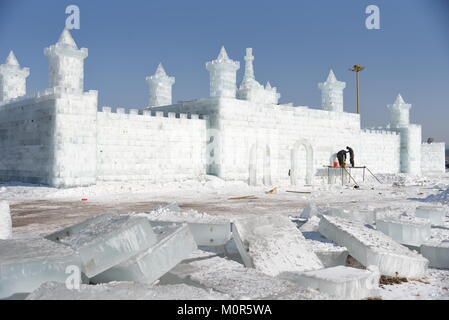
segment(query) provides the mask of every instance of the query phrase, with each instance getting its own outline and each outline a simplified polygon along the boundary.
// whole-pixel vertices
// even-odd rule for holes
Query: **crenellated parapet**
[[[5,63],[0,65],[0,104],[22,96],[26,95],[26,80],[30,73],[29,68],[21,68],[19,63],[12,50],[10,52],[5,62]]]

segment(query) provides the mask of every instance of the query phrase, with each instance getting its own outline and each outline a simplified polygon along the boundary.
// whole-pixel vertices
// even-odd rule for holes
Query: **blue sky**
[[[31,67],[28,87],[31,92],[47,88],[47,61],[42,48],[56,42],[65,24],[67,5],[74,4],[79,6],[81,13],[81,29],[71,31],[78,45],[90,49],[85,65],[85,88],[99,90],[100,105],[140,108],[147,104],[147,89],[144,78],[154,72],[158,63],[162,62],[167,72],[176,78],[173,94],[174,101],[207,97],[209,93],[209,79],[204,63],[217,57],[221,44],[225,46],[231,58],[241,61],[238,79],[242,78],[245,47],[254,47],[256,78],[264,84],[268,79],[282,94],[281,102],[316,107],[320,105],[320,93],[316,84],[325,79],[331,67],[338,79],[347,82],[345,93],[345,111],[355,112],[354,74],[347,69],[357,62],[368,67],[361,75],[362,126],[379,126],[388,123],[389,114],[386,105],[393,102],[397,94],[401,93],[407,102],[412,103],[411,121],[423,124],[423,140],[430,136],[449,143],[449,0],[318,0],[302,1],[228,0],[224,1],[208,0],[97,1],[71,0],[0,0],[0,60],[5,59],[10,49],[14,50],[22,66]],[[380,8],[381,30],[369,30],[365,28],[365,8],[372,3]]]

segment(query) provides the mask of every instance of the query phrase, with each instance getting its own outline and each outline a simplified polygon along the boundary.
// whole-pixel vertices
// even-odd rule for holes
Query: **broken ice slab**
[[[430,238],[431,232],[431,227],[429,219],[424,219],[403,215],[398,218],[381,218],[376,220],[376,228],[396,241],[402,244],[410,246],[418,247]]]
[[[359,209],[352,209],[332,208],[332,207],[323,211],[323,214],[329,216],[343,218],[348,220],[355,221],[365,224],[375,224],[376,216],[373,210]]]
[[[432,234],[430,239],[425,243],[421,246],[420,251],[423,256],[429,260],[429,264],[431,267],[449,269],[449,230],[441,228],[432,228]]]
[[[369,228],[359,223],[339,218],[327,216],[323,216],[320,222],[319,231],[322,235],[342,246],[346,247],[350,255],[356,259],[365,266],[374,265],[378,267],[382,275],[405,277],[413,278],[424,276],[427,270],[428,260],[398,243],[380,231]]]
[[[136,214],[139,216],[145,217],[151,221],[183,223],[188,223],[189,227],[198,246],[212,247],[217,246],[224,246],[231,238],[231,231],[230,220],[226,218],[214,216],[192,210],[182,211],[180,207],[177,204],[173,203],[166,206],[162,206],[152,212]]]
[[[308,239],[308,235],[312,233],[319,235],[319,232],[307,232],[303,233],[313,251],[317,256],[326,268],[342,265],[345,265],[348,256],[348,252],[346,248],[339,246],[332,242],[326,239],[324,240]]]
[[[274,276],[285,271],[302,271],[319,269],[324,267],[319,258],[315,255],[304,237],[288,217],[280,215],[265,215],[236,219],[233,223],[238,234],[241,245],[237,246],[241,252],[242,258],[247,257],[258,271]]]
[[[141,217],[122,216],[117,214],[105,214],[87,220],[79,224],[64,229],[45,237],[48,239],[66,245],[70,247],[78,252],[81,260],[83,272],[90,278],[132,257],[138,252],[148,248],[156,242],[156,237],[148,220]]]
[[[415,216],[421,218],[429,219],[432,225],[440,226],[444,225],[445,220],[446,216],[446,211],[443,207],[431,206],[420,206],[416,208]]]
[[[31,293],[25,300],[228,300],[229,296],[210,290],[189,286],[184,284],[160,286],[152,286],[144,284],[131,282],[115,282],[106,284],[92,285],[81,285],[79,290],[68,290],[65,285],[53,282],[47,282]]]
[[[236,299],[282,299],[294,296],[297,299],[309,300],[314,299],[330,299],[327,295],[316,291],[303,288],[289,281],[269,276],[254,269],[245,268],[244,266],[236,262],[219,257],[212,257],[179,264],[167,274],[160,279],[161,284],[170,283],[183,283],[217,291],[230,296]]]
[[[156,243],[127,260],[99,274],[90,280],[94,283],[102,283],[114,281],[132,281],[149,284],[154,282],[167,272],[189,256],[197,247],[196,243],[187,224],[152,222],[152,226],[157,238]]]
[[[27,293],[31,292],[37,288],[43,283],[49,281],[56,281],[64,283],[70,275],[76,272],[76,268],[80,269],[80,261],[75,251],[70,248],[42,238],[25,238],[23,239],[14,239],[0,240],[0,299],[9,297],[16,294]],[[73,281],[77,279],[75,274]]]
[[[292,281],[303,287],[315,289],[333,296],[339,299],[362,299],[370,297],[374,297],[378,295],[378,291],[380,275],[377,267],[370,267],[367,269],[359,269],[343,266],[334,267],[300,273],[294,273],[288,272],[280,275],[281,278]]]

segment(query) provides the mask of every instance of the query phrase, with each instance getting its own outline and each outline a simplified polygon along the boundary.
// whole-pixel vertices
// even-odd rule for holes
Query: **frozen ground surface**
[[[272,187],[249,187],[243,183],[225,182],[213,177],[206,177],[200,181],[187,181],[162,185],[151,185],[143,183],[101,183],[95,186],[60,190],[43,186],[14,183],[0,184],[0,200],[7,200],[11,205],[11,209],[14,237],[28,237],[53,232],[63,227],[77,223],[96,215],[108,212],[129,213],[150,212],[163,205],[176,202],[182,210],[198,217],[214,217],[218,219],[226,219],[256,214],[278,214],[295,217],[300,215],[303,208],[310,204],[325,206],[370,210],[387,207],[404,212],[413,212],[418,205],[439,204],[449,209],[449,173],[436,177],[382,176],[383,185],[372,183],[360,183],[360,189],[355,189],[351,186],[329,185],[319,185],[311,187],[278,187],[278,194],[265,194]],[[419,281],[412,281],[394,285],[386,285],[380,290],[382,299],[449,299],[449,270],[429,269],[428,275]],[[243,196],[255,196],[251,199],[229,199]],[[291,193],[286,190],[306,191],[311,193]],[[449,217],[445,223],[449,229]]]

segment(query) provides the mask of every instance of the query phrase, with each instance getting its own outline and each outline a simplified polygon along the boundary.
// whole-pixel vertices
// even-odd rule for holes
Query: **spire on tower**
[[[76,43],[70,33],[65,27],[63,31],[64,32],[62,32],[58,41],[58,44],[62,44],[73,48],[78,49]]]
[[[394,103],[394,104],[398,105],[403,104],[405,104],[405,102],[402,96],[400,95],[402,94],[398,94],[398,95]]]
[[[245,63],[245,71],[244,75],[243,82],[253,79],[255,80],[254,69],[253,65],[254,57],[252,53],[252,48],[246,48]]]
[[[332,69],[330,69],[330,71],[326,81],[329,82],[336,82],[338,81]]]
[[[217,58],[217,60],[229,60],[229,59],[228,55],[224,46],[222,46],[220,50],[219,54]]]
[[[155,73],[156,76],[167,76],[167,75],[163,67],[162,63],[159,63]]]
[[[20,66],[18,61],[13,51],[11,50],[9,53],[8,57],[6,59],[5,64],[9,65]]]

